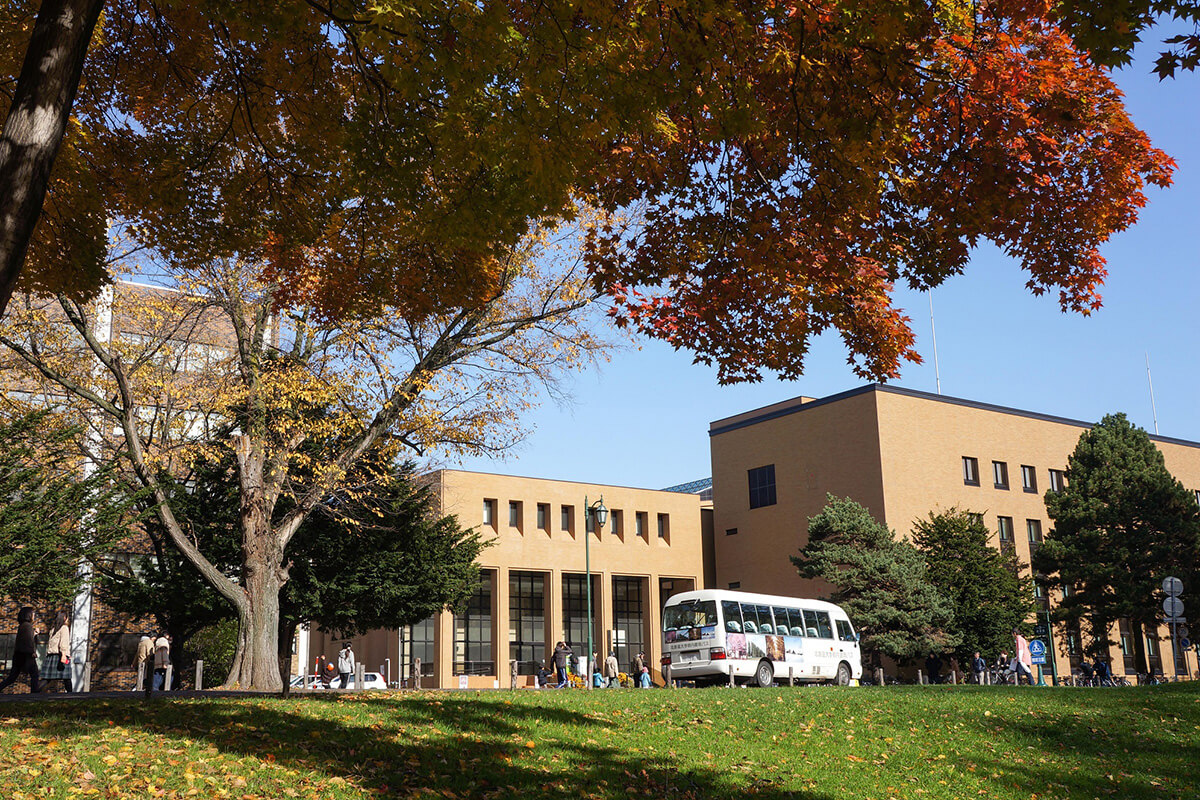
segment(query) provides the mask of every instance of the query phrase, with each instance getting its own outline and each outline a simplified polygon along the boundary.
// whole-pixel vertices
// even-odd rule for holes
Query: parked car
[[[362,689],[387,689],[387,685],[383,676],[376,672],[365,672]],[[332,680],[329,687],[335,689],[341,688],[340,676]],[[348,688],[352,690],[358,688],[352,674],[349,681]]]
[[[291,687],[295,689],[301,688],[316,689],[322,689],[326,688],[323,682],[316,675],[308,675],[306,676],[291,676],[290,683]],[[301,685],[306,681],[306,685]]]

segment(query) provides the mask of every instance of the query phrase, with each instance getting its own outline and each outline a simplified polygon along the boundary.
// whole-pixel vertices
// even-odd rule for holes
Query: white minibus
[[[733,680],[753,683],[764,687],[789,678],[804,682],[827,682],[845,686],[862,678],[860,643],[848,617],[839,606],[824,601],[721,590],[698,590],[673,595],[663,608],[664,664],[669,664],[672,679],[697,681],[697,685]]]

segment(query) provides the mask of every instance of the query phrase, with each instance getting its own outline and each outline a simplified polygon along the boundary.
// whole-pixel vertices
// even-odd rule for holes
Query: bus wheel
[[[845,662],[841,662],[838,667],[834,683],[839,686],[849,686],[851,679],[851,671],[849,666]]]
[[[774,683],[774,673],[772,664],[765,660],[760,662],[755,674],[755,679],[758,686],[764,688],[771,687]]]

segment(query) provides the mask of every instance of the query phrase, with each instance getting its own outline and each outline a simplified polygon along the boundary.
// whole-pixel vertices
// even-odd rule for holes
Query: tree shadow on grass
[[[1019,785],[1040,796],[1147,798],[1193,800],[1200,786],[1200,744],[1196,732],[1200,722],[1200,693],[1195,686],[1177,685],[1144,689],[1060,689],[1048,695],[1043,691],[1031,692],[1021,699],[1028,703],[1020,708],[1010,707],[990,717],[974,719],[973,724],[1001,748],[1001,752],[974,760],[980,771],[1007,785]],[[1087,692],[1095,703],[1106,707],[1105,724],[1076,704],[1063,703],[1067,696],[1058,692],[1071,693],[1074,701]]]
[[[453,697],[437,694],[396,696],[361,695],[299,697],[291,700],[151,702],[117,700],[79,703],[41,703],[22,710],[43,736],[66,739],[90,731],[101,732],[117,725],[165,737],[153,747],[168,749],[170,739],[204,741],[222,754],[268,762],[272,765],[344,779],[354,786],[386,796],[405,795],[422,790],[467,797],[580,797],[731,798],[749,795],[771,799],[831,800],[832,795],[786,789],[773,780],[760,780],[694,764],[674,755],[640,750],[635,736],[625,736],[619,745],[612,725],[595,714],[556,706],[506,702],[505,695]]]

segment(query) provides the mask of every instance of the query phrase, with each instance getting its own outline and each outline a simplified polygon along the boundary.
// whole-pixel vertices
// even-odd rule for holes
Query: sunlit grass
[[[934,687],[577,691],[372,694],[260,699],[73,701],[8,705],[0,709],[0,786],[6,797],[129,797],[338,798],[372,796],[692,798],[758,796],[809,798],[1050,798],[1054,797],[1193,798],[1200,795],[1200,687],[1181,684],[1148,688],[1068,689]]]

